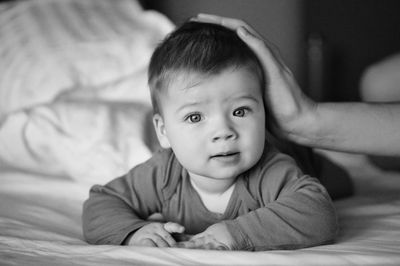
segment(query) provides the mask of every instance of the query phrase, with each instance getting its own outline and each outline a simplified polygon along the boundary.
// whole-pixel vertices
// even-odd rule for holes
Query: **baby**
[[[89,199],[84,203],[83,218],[83,231],[88,243],[167,247],[242,250],[295,249],[332,242],[337,230],[337,221],[331,199],[323,186],[314,178],[303,174],[292,158],[277,151],[268,140],[263,92],[265,81],[262,67],[256,56],[234,32],[219,25],[195,22],[186,22],[167,37],[154,51],[149,68],[149,83],[154,111],[153,123],[162,149],[156,152],[151,159],[137,166],[124,175],[103,186],[96,185],[91,189]],[[151,219],[156,214],[164,220],[158,221]]]

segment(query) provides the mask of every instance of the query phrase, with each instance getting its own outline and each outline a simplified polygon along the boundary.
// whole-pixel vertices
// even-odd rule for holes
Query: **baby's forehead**
[[[198,71],[180,70],[170,77],[168,89],[172,88],[170,87],[176,88],[176,86],[172,86],[178,84],[179,84],[179,88],[183,90],[186,90],[192,88],[201,83],[205,81],[214,75],[213,73],[212,75]]]
[[[210,80],[214,78],[222,75],[227,72],[234,72],[245,71],[250,74],[253,75],[255,79],[259,79],[258,75],[250,67],[242,66],[238,67],[230,66],[217,71],[205,73],[207,72],[188,70],[182,70],[176,71],[170,77],[167,86],[166,91],[172,88],[178,88],[182,90],[188,90]],[[180,86],[173,86],[178,84]]]

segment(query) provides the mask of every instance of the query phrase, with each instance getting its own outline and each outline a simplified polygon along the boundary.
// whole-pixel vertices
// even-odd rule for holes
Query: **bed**
[[[88,245],[83,239],[81,225],[82,202],[88,197],[89,188],[96,183],[102,184],[150,157],[157,144],[152,132],[150,99],[146,83],[146,67],[152,51],[157,44],[174,26],[165,16],[154,11],[145,10],[135,0],[31,0],[0,3],[0,238],[0,265],[400,265],[400,173],[381,170],[373,165],[366,156],[322,151],[317,151],[347,170],[356,190],[353,196],[335,200],[340,228],[338,236],[333,244],[291,251],[267,251],[259,252],[194,250],[174,248],[155,248],[100,245]]]

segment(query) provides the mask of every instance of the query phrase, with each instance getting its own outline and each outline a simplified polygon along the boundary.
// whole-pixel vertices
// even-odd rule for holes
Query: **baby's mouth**
[[[240,152],[223,152],[211,156],[210,158],[218,161],[225,162],[237,162],[237,161],[239,158]]]
[[[210,157],[212,158],[225,157],[234,156],[240,153],[238,152],[221,152],[223,153],[219,153],[212,156]]]

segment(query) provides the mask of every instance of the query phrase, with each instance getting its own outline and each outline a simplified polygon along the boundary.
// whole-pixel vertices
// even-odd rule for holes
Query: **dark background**
[[[390,55],[400,51],[400,1],[396,0],[217,0],[143,0],[144,7],[151,9],[155,9],[167,15],[174,23],[178,24],[200,12],[240,18],[252,25],[264,36],[279,46],[284,59],[294,73],[305,92],[315,99],[321,101],[352,101],[359,100],[359,83],[362,74],[368,66]]]
[[[326,97],[329,100],[347,101],[359,99],[358,90],[360,76],[367,66],[372,64],[392,54],[400,52],[400,1],[394,0],[334,0],[330,1],[326,0],[319,1],[315,0],[306,1],[305,17],[308,33],[320,33],[323,37],[327,46],[329,61],[328,59],[329,75],[327,85],[330,85]]]

